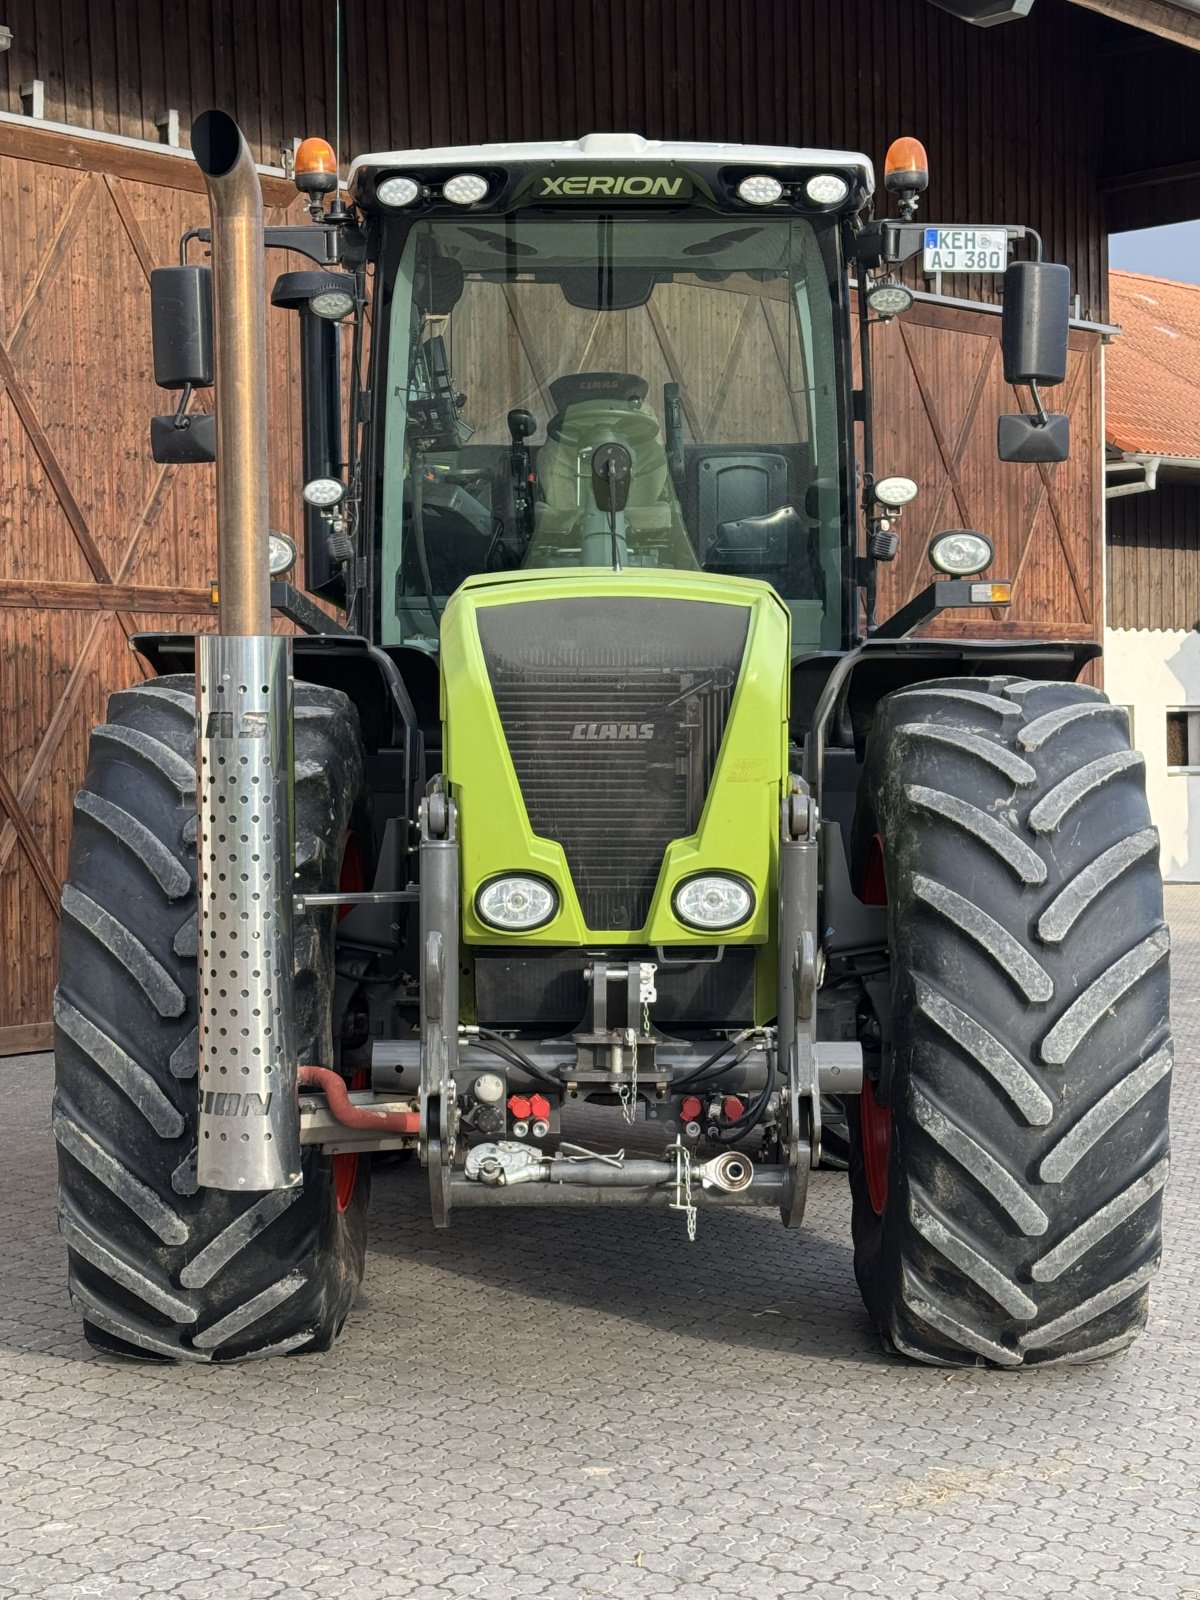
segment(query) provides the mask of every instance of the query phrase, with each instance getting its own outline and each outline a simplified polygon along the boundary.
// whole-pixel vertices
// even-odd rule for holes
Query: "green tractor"
[[[928,588],[893,617],[876,616],[876,570],[893,556],[911,480],[877,475],[872,457],[871,330],[911,302],[895,270],[919,249],[979,251],[978,269],[1005,270],[1005,376],[1031,390],[1030,412],[999,419],[1005,460],[1063,460],[1067,419],[1046,413],[1039,390],[1065,373],[1068,281],[1028,229],[927,229],[913,217],[927,178],[919,145],[899,141],[886,170],[898,217],[875,219],[871,162],[855,152],[649,142],[633,135],[370,155],[354,163],[344,204],[330,147],[306,140],[295,164],[312,223],[263,229],[259,178],[235,123],[210,111],[192,129],[213,215],[152,283],[156,379],[181,398],[151,429],[157,460],[217,463],[217,631],[138,638],[155,677],[113,696],[78,796],[63,912],[54,1113],[71,1293],[92,1344],[124,1356],[208,1363],[328,1348],[344,1322],[363,1272],[371,1155],[407,1151],[423,1170],[437,1227],[463,1208],[620,1205],[671,1209],[688,1238],[711,1207],[768,1206],[797,1228],[826,1131],[848,1150],[857,1281],[888,1349],[925,1362],[1005,1366],[1095,1359],[1127,1346],[1143,1324],[1159,1247],[1169,1088],[1168,950],[1156,843],[1124,712],[1077,678],[1092,644],[913,638],[939,611],[1004,604],[984,532],[951,528],[931,542]],[[303,588],[292,581],[293,544],[267,528],[264,246],[298,254],[271,297],[299,319],[306,536]],[[215,382],[215,415],[190,410],[192,391]]]

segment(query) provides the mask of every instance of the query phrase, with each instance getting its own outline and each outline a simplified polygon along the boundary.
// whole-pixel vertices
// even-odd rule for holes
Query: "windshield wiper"
[[[752,237],[761,231],[758,227],[749,227],[741,229],[728,231],[711,239],[703,240],[684,247],[680,253],[688,256],[707,255],[725,250]]]
[[[535,246],[486,229],[460,224],[460,231],[481,242],[502,254],[520,256],[538,255],[538,251]]]

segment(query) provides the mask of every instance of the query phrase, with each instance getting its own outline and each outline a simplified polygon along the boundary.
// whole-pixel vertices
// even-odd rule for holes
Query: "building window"
[[[1183,772],[1194,771],[1200,772],[1200,707],[1171,708],[1166,712],[1167,764],[1170,770]]]

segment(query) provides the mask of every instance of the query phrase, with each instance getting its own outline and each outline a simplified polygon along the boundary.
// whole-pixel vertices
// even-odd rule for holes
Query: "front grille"
[[[477,624],[497,708],[532,828],[562,845],[589,929],[638,929],[645,923],[666,846],[696,829],[713,775],[744,650],[750,612],[746,607],[691,601],[600,597],[479,608]]]

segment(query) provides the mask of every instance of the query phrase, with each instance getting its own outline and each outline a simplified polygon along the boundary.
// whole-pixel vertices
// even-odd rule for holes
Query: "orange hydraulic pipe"
[[[344,1080],[334,1071],[314,1066],[301,1066],[298,1071],[299,1087],[323,1091],[326,1096],[329,1111],[338,1122],[353,1129],[379,1134],[383,1133],[414,1135],[419,1131],[419,1112],[391,1112],[351,1102]]]

